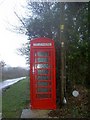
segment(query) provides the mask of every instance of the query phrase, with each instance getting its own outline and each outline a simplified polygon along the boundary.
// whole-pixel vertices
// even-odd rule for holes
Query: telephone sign
[[[31,40],[30,43],[30,95],[31,105],[31,109],[56,109],[56,72],[55,68],[56,70],[55,59],[55,52],[54,41],[48,38],[36,38],[38,39]]]

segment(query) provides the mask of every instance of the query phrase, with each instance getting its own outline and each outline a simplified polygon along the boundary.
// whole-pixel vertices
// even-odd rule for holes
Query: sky
[[[26,63],[25,58],[24,56],[21,56],[17,54],[17,49],[21,47],[23,43],[26,43],[27,41],[27,36],[26,36],[22,34],[18,34],[9,30],[10,28],[11,30],[11,25],[18,25],[20,24],[19,21],[15,15],[14,12],[15,10],[19,15],[23,15],[25,12],[23,8],[22,9],[22,4],[24,7],[26,0],[0,0],[0,61],[2,60],[8,65],[12,67],[27,67]]]

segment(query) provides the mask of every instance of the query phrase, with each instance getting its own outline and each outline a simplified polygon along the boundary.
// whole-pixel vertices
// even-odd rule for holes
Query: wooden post
[[[65,47],[64,34],[64,11],[65,5],[64,7],[64,2],[62,2],[61,5],[61,13],[60,17],[61,15],[60,20],[60,34],[61,48],[61,76],[60,74],[61,78],[61,84],[60,82],[61,91],[60,95],[61,93],[60,97],[61,101],[60,99],[62,105],[63,103],[63,101],[65,96],[64,92],[65,94],[66,83],[65,85],[66,81],[65,83],[66,79],[65,74]]]

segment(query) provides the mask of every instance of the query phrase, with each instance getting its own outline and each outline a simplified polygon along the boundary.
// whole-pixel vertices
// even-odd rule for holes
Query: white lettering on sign
[[[52,43],[34,43],[33,46],[52,46]]]

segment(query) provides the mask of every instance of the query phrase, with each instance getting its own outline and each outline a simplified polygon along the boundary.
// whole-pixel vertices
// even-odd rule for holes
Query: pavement
[[[48,118],[48,114],[50,110],[35,110],[27,109],[23,109],[21,114],[21,118]]]

